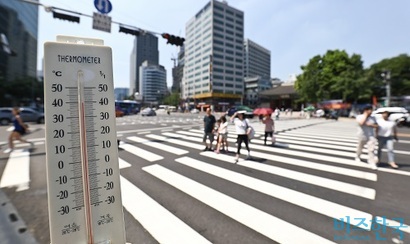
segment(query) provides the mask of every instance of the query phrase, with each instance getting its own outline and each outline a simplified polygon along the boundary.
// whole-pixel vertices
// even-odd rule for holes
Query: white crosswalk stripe
[[[182,175],[178,174],[159,165],[153,165],[142,168],[147,172],[161,180],[171,185],[222,213],[275,241],[282,243],[334,243],[330,241],[287,222],[268,214],[253,207],[230,197],[192,180]],[[272,228],[272,226],[280,226],[280,228]]]
[[[16,149],[11,152],[7,164],[0,181],[0,188],[7,187],[17,187],[17,191],[27,190],[29,187],[30,178],[29,175],[29,153],[28,149]]]

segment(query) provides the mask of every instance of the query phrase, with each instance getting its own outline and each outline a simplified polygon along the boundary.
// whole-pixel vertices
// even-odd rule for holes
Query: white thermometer
[[[83,244],[110,243],[125,244],[125,232],[123,212],[121,197],[115,115],[115,103],[114,96],[111,48],[103,45],[103,40],[96,39],[62,36],[57,36],[57,42],[45,42],[44,47],[44,81],[45,103],[46,145],[49,214],[51,243],[56,244],[66,243],[75,244]]]

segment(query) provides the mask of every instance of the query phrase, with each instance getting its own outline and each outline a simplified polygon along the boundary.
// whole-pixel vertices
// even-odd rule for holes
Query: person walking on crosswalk
[[[204,124],[204,131],[203,142],[205,146],[204,152],[205,151],[212,151],[212,144],[214,140],[214,130],[216,121],[215,117],[211,114],[211,109],[209,108],[207,108],[206,113],[203,120]],[[207,138],[209,138],[210,143],[208,147],[207,141]]]
[[[246,158],[247,160],[251,158],[250,156],[249,141],[248,135],[250,132],[249,121],[243,117],[246,111],[237,111],[230,119],[230,121],[234,123],[237,136],[237,151],[235,161],[236,164],[238,162],[242,143],[244,141],[248,154]]]
[[[18,107],[14,107],[12,111],[12,112],[14,116],[12,121],[13,121],[14,130],[11,133],[8,139],[8,143],[9,147],[5,152],[10,152],[14,150],[14,140],[18,140],[25,143],[30,143],[31,147],[33,147],[33,142],[29,142],[21,137],[25,134],[26,134],[28,128],[27,127],[24,123],[20,116],[20,110]]]
[[[399,168],[394,159],[394,140],[398,141],[396,123],[395,121],[391,121],[388,119],[390,114],[387,110],[382,113],[382,118],[377,120],[378,127],[376,129],[376,133],[378,142],[378,146],[377,155],[380,160],[381,158],[382,152],[382,148],[386,145],[387,149],[388,163],[391,167],[395,169]]]
[[[228,145],[228,140],[227,142],[228,134],[228,123],[225,116],[223,116],[219,119],[221,120],[220,126],[218,128],[218,135],[215,153],[220,153],[220,150],[222,146],[222,150],[226,152],[229,152]]]
[[[356,119],[359,125],[358,130],[358,141],[355,162],[361,162],[360,156],[362,152],[363,148],[365,144],[367,145],[368,155],[368,163],[373,169],[377,169],[377,165],[378,161],[377,157],[375,155],[375,148],[377,140],[375,136],[375,130],[378,126],[374,117],[371,115],[372,111],[372,107],[373,106],[369,105],[364,108],[363,113],[357,116]]]
[[[265,123],[265,130],[264,141],[264,145],[266,145],[268,135],[269,136],[270,136],[272,140],[271,140],[273,145],[274,143],[274,134],[273,136],[274,128],[274,122],[272,118],[271,119],[271,114],[266,114],[263,119],[262,122],[264,125]]]

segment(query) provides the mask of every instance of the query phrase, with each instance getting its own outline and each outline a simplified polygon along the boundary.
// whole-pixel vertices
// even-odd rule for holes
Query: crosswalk
[[[204,212],[215,211],[231,221],[241,224],[240,230],[254,231],[254,243],[261,243],[265,240],[278,243],[333,243],[359,236],[376,240],[378,235],[374,231],[373,221],[383,218],[385,227],[389,227],[384,235],[399,241],[393,227],[398,225],[397,218],[402,217],[378,212],[377,208],[369,209],[365,206],[376,205],[377,197],[378,172],[393,173],[409,178],[410,174],[388,169],[372,170],[366,162],[367,150],[362,157],[363,163],[354,162],[356,142],[355,136],[356,128],[354,124],[316,120],[297,120],[276,124],[276,145],[265,147],[263,139],[263,125],[258,122],[253,122],[256,134],[250,145],[251,151],[251,160],[245,160],[245,149],[241,151],[241,160],[235,164],[236,138],[233,126],[230,126],[228,139],[230,153],[218,153],[201,150],[205,148],[202,142],[203,131],[199,126],[163,130],[156,133],[145,132],[130,134],[122,134],[119,150],[121,174],[121,188],[124,210],[141,224],[157,243],[239,243],[230,241],[229,235],[235,235],[235,229],[220,240],[211,226],[216,223],[211,217],[201,216],[204,227],[199,220],[194,220],[177,211],[179,202],[164,202],[168,195],[159,198],[156,188],[141,184],[130,176],[135,172],[162,186],[167,186],[168,192],[164,193],[190,199],[200,205]],[[0,182],[0,187],[18,186],[19,191],[28,189],[29,151],[19,148],[11,153]],[[410,238],[410,228],[403,227],[400,231]],[[17,163],[11,160],[19,160],[19,169],[13,168]],[[396,154],[408,155],[408,151],[400,151]],[[403,226],[409,225],[409,220],[404,220]],[[357,230],[356,234],[350,233],[350,228]],[[20,170],[22,175],[18,176]]]

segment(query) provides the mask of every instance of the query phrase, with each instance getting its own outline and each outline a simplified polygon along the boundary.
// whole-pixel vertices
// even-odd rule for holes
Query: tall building
[[[177,59],[173,59],[174,61],[174,66],[172,70],[173,79],[172,88],[171,87],[172,92],[176,92],[181,93],[181,84],[183,76],[184,62],[184,55],[185,51],[184,46],[181,46],[180,50],[178,54],[178,58]]]
[[[127,99],[129,95],[128,96],[129,92],[129,88],[115,88],[114,91],[115,100],[125,100]]]
[[[220,2],[216,0],[211,0],[193,17],[186,23],[185,57],[185,61],[182,88],[182,98],[189,100],[193,98],[198,103],[214,106],[216,110],[220,110],[223,105],[240,103],[244,92],[243,69],[244,13],[228,5],[227,2]]]
[[[37,48],[38,26],[38,6],[32,4],[28,4],[20,1],[0,0],[0,33],[7,37],[11,50],[15,51],[15,55],[9,55],[0,45],[0,81],[11,82],[18,78],[31,77],[36,78],[37,74]]]
[[[141,92],[140,85],[140,67],[144,61],[148,61],[151,65],[158,65],[159,63],[158,38],[154,35],[149,33],[145,33],[140,35],[135,38],[133,50],[131,55],[130,70],[131,73],[130,78],[130,96],[136,92]]]
[[[140,85],[139,83],[140,90],[139,95],[142,95],[143,103],[151,106],[158,105],[159,101],[162,101],[167,94],[166,70],[163,66],[149,63],[148,61],[144,61],[140,67],[139,73],[140,77]]]
[[[269,50],[254,42],[247,38],[244,42],[244,77],[245,89],[244,104],[253,107],[259,106],[260,102],[260,94],[262,91],[270,89],[272,85],[270,81],[271,65],[271,54]]]
[[[254,42],[247,38],[244,42],[244,77],[252,77],[259,76],[270,80],[271,68],[271,51]]]

